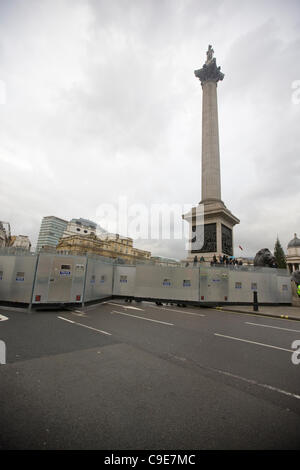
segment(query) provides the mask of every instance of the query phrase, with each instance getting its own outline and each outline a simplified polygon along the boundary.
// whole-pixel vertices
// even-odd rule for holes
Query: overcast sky
[[[104,203],[117,204],[120,197],[127,198],[128,204],[141,203],[150,209],[153,203],[197,204],[201,198],[201,118],[202,92],[200,82],[194,76],[194,71],[205,63],[208,44],[212,44],[217,62],[225,76],[218,89],[222,198],[226,205],[241,221],[234,231],[235,254],[254,255],[261,247],[273,249],[277,234],[284,248],[295,232],[300,233],[300,95],[292,86],[300,86],[300,0],[271,1],[203,0],[0,0],[0,163],[0,219],[11,222],[13,234],[28,235],[35,246],[42,217],[52,214],[64,219],[83,217],[99,222],[99,207]],[[185,256],[184,241],[143,240],[135,243],[139,247],[151,250],[153,254],[181,258]]]

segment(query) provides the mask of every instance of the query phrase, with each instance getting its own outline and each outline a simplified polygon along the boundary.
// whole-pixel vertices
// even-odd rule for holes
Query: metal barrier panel
[[[114,295],[131,296],[135,296],[135,290],[136,270],[136,266],[114,266],[114,274],[113,293]]]
[[[36,275],[32,300],[33,304],[44,303],[71,303],[95,300],[114,295],[137,297],[141,298],[208,302],[251,303],[253,299],[253,292],[257,290],[259,303],[291,303],[291,281],[290,274],[285,270],[254,267],[213,267],[209,266],[191,267],[171,267],[143,264],[137,266],[121,265],[114,266],[100,259],[92,258],[87,258],[83,256],[57,255],[43,253],[37,256],[29,254],[0,256],[0,300],[13,302],[30,303],[36,268]]]
[[[200,266],[199,278],[200,282],[199,295],[200,302],[223,302],[228,300],[228,294],[229,286],[228,288],[229,273],[227,267],[220,267],[216,268],[212,267]]]
[[[95,259],[88,259],[88,265],[87,270],[85,290],[84,297],[84,301],[86,302],[103,298],[108,297],[112,295],[113,269],[112,264],[107,264]]]
[[[31,300],[32,288],[34,276],[37,257],[32,255],[24,256],[17,256],[10,255],[6,256],[0,256],[0,300],[11,302],[30,303]]]
[[[85,276],[86,262],[86,258],[82,256],[65,256],[49,254],[40,254],[38,264],[32,302],[35,303],[69,303],[82,302]]]
[[[278,274],[277,277],[277,282],[278,302],[281,303],[291,303],[292,301],[292,293],[291,280],[291,276],[288,274],[282,275]]]
[[[228,298],[229,302],[253,302],[253,292],[257,290],[258,296],[258,303],[278,303],[279,300],[277,282],[277,271],[270,268],[270,272],[264,269],[253,271],[232,270],[229,274],[229,296]]]
[[[191,267],[187,268],[183,267],[169,267],[145,265],[138,265],[136,269],[136,282],[135,295],[136,297],[174,300],[197,301],[199,300],[199,269]]]

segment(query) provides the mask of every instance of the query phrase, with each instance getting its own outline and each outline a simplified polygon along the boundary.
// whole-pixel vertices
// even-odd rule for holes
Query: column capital
[[[224,75],[221,71],[221,67],[217,67],[216,62],[216,58],[213,58],[213,54],[214,52],[211,45],[209,45],[207,53],[207,59],[205,63],[201,69],[197,70],[194,71],[195,76],[200,79],[202,86],[204,82],[211,81],[212,81],[216,83],[220,80],[223,80],[224,76]]]

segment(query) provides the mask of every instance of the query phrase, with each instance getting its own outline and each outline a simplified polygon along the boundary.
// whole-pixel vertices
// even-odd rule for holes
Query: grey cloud
[[[299,142],[298,137],[300,106],[291,103],[291,82],[300,78],[298,54],[300,41],[299,3],[266,1],[246,3],[230,1],[79,1],[14,1],[1,1],[0,78],[6,81],[9,94],[7,105],[0,107],[1,219],[10,219],[16,233],[28,233],[34,242],[37,237],[41,218],[45,215],[56,215],[63,218],[82,217],[96,219],[97,207],[103,202],[117,203],[119,195],[127,195],[129,202],[139,202],[150,205],[157,202],[199,203],[200,197],[201,111],[201,86],[192,73],[203,64],[208,43],[212,42],[218,62],[225,74],[225,79],[218,87],[223,198],[226,204],[242,221],[235,231],[235,244],[245,246],[246,254],[253,254],[266,243],[271,249],[278,232],[284,246],[299,228]],[[138,241],[154,253],[173,257],[184,257],[184,242]]]

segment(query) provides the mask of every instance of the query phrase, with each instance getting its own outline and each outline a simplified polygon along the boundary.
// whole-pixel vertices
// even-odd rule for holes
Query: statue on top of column
[[[214,51],[211,45],[208,46],[208,51],[206,53],[207,57],[206,64],[209,64],[211,61],[212,63]]]
[[[217,67],[216,62],[216,58],[213,57],[214,51],[211,45],[208,46],[208,51],[206,52],[207,58],[206,62],[205,63],[201,69],[194,71],[195,76],[200,80],[202,84],[207,81],[213,81],[217,83],[219,80],[223,80],[224,76],[224,74],[220,71],[221,67]]]

